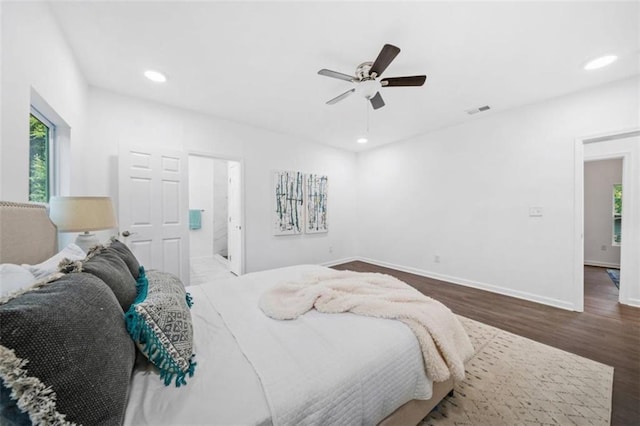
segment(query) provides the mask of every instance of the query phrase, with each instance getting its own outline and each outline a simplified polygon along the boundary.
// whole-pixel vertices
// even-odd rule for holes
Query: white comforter
[[[300,279],[308,273],[318,273],[327,269],[317,266],[296,266],[246,275],[242,277],[190,288],[194,301],[196,372],[185,388],[165,388],[156,374],[135,373],[125,424],[258,424],[271,422],[275,425],[324,424],[376,424],[410,399],[427,399],[431,397],[431,381],[426,377],[420,348],[414,335],[407,326],[397,321],[346,314],[324,314],[312,311],[294,321],[279,321],[266,317],[258,307],[258,300],[264,291],[280,282]],[[226,330],[219,330],[221,320]]]

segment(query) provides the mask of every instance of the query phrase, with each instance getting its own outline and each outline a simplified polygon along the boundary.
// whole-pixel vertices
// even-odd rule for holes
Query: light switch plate
[[[541,207],[530,207],[529,210],[529,216],[532,217],[542,217],[543,215],[543,208]]]

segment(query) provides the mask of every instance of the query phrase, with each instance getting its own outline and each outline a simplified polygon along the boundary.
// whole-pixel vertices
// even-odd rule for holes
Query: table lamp
[[[114,211],[111,197],[73,196],[51,197],[49,204],[50,206],[50,218],[57,227],[59,232],[82,232],[76,239],[75,243],[86,252],[92,247],[100,243],[95,234],[89,232],[117,227],[117,222]]]

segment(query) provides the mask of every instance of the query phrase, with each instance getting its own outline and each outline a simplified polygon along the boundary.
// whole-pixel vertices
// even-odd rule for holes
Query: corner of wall
[[[2,2],[1,55],[2,70],[1,79],[1,109],[2,135],[0,142],[2,172],[0,193],[5,200],[26,201],[28,197],[28,181],[15,180],[15,176],[28,176],[29,127],[27,118],[30,112],[31,94],[34,90],[69,125],[71,137],[76,147],[86,139],[86,101],[88,86],[59,25],[52,13],[49,4],[42,2]],[[73,158],[67,165],[82,166]],[[67,183],[80,180],[76,174]],[[37,51],[38,55],[24,54],[31,51]]]

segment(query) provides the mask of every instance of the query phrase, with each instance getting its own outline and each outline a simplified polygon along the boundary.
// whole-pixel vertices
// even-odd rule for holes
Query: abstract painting
[[[306,222],[305,233],[315,233],[328,232],[327,213],[327,198],[328,186],[327,188],[328,179],[327,175],[307,174],[305,181]]]
[[[299,234],[303,232],[304,226],[304,212],[303,207],[304,199],[303,195],[304,183],[304,176],[301,172],[283,171],[276,171],[274,174],[274,180],[273,193],[275,202],[274,209],[274,235],[284,235]]]

